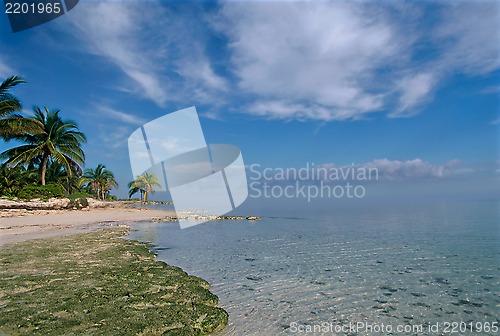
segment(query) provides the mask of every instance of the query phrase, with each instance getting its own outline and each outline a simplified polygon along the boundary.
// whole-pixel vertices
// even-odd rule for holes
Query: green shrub
[[[82,198],[95,198],[95,196],[89,194],[84,192],[76,192],[78,193],[73,193],[68,195],[67,198],[71,200]]]
[[[75,198],[70,200],[70,207],[75,207],[79,209],[84,208],[85,208],[89,205],[88,201],[86,197],[81,197],[83,198]]]
[[[46,200],[50,198],[59,198],[65,195],[65,190],[61,184],[54,183],[48,184],[44,186],[37,186],[31,185],[23,187],[18,194],[18,197],[25,200],[30,200],[36,198],[38,198],[42,200]]]

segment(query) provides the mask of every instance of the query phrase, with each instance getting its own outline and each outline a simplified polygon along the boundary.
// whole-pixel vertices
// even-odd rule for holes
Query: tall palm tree
[[[18,98],[9,92],[12,88],[22,83],[27,83],[23,78],[16,76],[11,76],[4,80],[0,85],[0,138],[8,139],[6,137],[20,129],[30,127],[24,127],[22,119],[24,118],[18,114],[13,114],[14,112],[18,112],[22,110],[22,106]]]
[[[62,165],[70,177],[75,173],[78,175],[82,173],[80,165],[84,165],[85,157],[81,145],[86,142],[86,138],[84,134],[80,132],[78,126],[74,121],[61,119],[59,115],[60,110],[55,110],[51,111],[45,107],[44,110],[34,106],[34,117],[26,118],[34,127],[34,129],[25,130],[19,134],[10,135],[10,139],[14,139],[26,143],[25,145],[21,145],[7,150],[0,154],[0,159],[5,159],[9,167],[28,164],[39,159],[39,165],[41,180],[41,184],[45,186],[45,177],[49,158]]]
[[[91,186],[97,197],[105,201],[106,193],[114,187],[117,188],[118,184],[115,179],[114,174],[106,168],[104,164],[100,164],[94,169],[86,169],[82,178],[83,183]]]
[[[20,77],[16,76],[11,76],[4,80],[0,85],[0,117],[5,117],[16,111],[21,111],[22,106],[19,100],[13,95],[8,91],[12,88],[22,83],[26,83],[26,80]]]
[[[150,173],[145,172],[141,175],[137,176],[135,180],[128,183],[129,191],[129,198],[133,196],[135,193],[140,192],[142,201],[146,202],[148,197],[148,193],[154,194],[156,186],[161,187],[158,177]]]

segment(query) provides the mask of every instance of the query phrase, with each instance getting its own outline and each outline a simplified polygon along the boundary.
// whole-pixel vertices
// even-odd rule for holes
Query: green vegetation
[[[50,111],[46,106],[43,111],[39,107],[34,107],[34,116],[29,118],[23,118],[35,127],[31,130],[19,129],[16,133],[5,137],[8,140],[16,140],[26,143],[24,144],[7,150],[0,154],[0,158],[6,159],[7,166],[15,167],[19,165],[28,165],[36,162],[39,167],[41,176],[41,185],[46,185],[46,173],[49,160],[51,159],[64,167],[69,176],[75,173],[80,173],[81,169],[80,164],[84,164],[85,158],[81,145],[86,142],[86,138],[84,134],[78,131],[78,126],[74,121],[61,119],[59,110]]]
[[[20,128],[19,118],[23,118],[19,115],[14,113],[22,110],[22,106],[20,100],[8,91],[18,85],[26,82],[23,78],[12,76],[4,80],[0,85],[0,138],[3,138],[9,136],[15,132],[15,130]]]
[[[86,169],[81,180],[83,184],[86,184],[86,186],[91,188],[95,195],[103,200],[105,200],[110,190],[114,187],[119,187],[112,172],[106,169],[105,165],[100,164],[94,169]]]
[[[59,110],[49,110],[46,106],[42,109],[34,107],[32,116],[25,116],[18,114],[22,109],[22,104],[10,91],[19,84],[26,83],[23,78],[12,76],[0,83],[0,139],[7,142],[13,140],[21,144],[0,153],[0,196],[12,198],[17,197],[22,199],[60,197],[83,192],[99,199],[113,199],[110,194],[110,189],[119,187],[112,172],[101,164],[95,169],[87,169],[84,173],[82,168],[85,162],[85,154],[81,146],[86,142],[86,135],[80,131],[77,123],[71,120],[63,119]],[[63,188],[62,195],[56,187],[39,188],[39,186],[57,185]]]
[[[209,291],[209,284],[201,279],[187,274],[180,269],[155,260],[155,256],[148,251],[146,244],[119,238],[128,231],[123,228],[44,240],[39,240],[0,247],[0,335],[7,335],[198,335],[218,331],[227,324],[228,314],[217,306],[218,298]]]
[[[150,173],[145,172],[141,175],[137,176],[134,181],[129,182],[128,186],[129,188],[129,198],[130,198],[139,191],[141,195],[141,199],[144,203],[148,201],[148,194],[154,194],[155,190],[155,187],[161,187],[158,177]]]
[[[217,306],[218,298],[209,291],[209,283],[199,278],[190,276],[179,268],[157,261],[146,244],[120,238],[128,229],[115,229],[85,234],[0,246],[0,335],[199,335],[218,331],[227,324],[228,314]],[[82,146],[87,140],[76,122],[62,118],[59,110],[34,107],[33,116],[17,114],[22,108],[21,102],[9,91],[26,80],[13,76],[0,83],[0,139],[6,142],[14,140],[17,145],[0,153],[0,198],[43,199],[69,197],[71,207],[82,208],[89,206],[87,197],[92,196],[102,200],[116,199],[109,191],[118,186],[113,173],[102,164],[84,170],[85,156]],[[129,184],[130,196],[140,191],[143,202],[160,186],[158,177],[145,173]]]
[[[93,195],[83,192],[78,192],[74,193],[67,195],[67,198],[71,200],[75,199],[84,198],[92,197]]]
[[[59,198],[65,195],[65,190],[62,185],[55,183],[49,184],[40,186],[34,185],[29,185],[22,188],[19,192],[17,196],[22,199],[26,200],[30,200],[35,198],[39,198],[42,200],[47,200],[50,198]]]

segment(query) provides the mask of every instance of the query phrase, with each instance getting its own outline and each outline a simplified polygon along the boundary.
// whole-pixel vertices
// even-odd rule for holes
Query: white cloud
[[[398,81],[397,86],[401,93],[399,99],[399,108],[388,116],[395,117],[410,116],[416,113],[415,107],[419,106],[426,102],[431,98],[430,96],[435,84],[437,81],[433,74],[429,73],[421,73],[419,74],[411,75]]]
[[[444,70],[458,70],[467,74],[485,74],[500,68],[500,4],[495,1],[463,1],[453,2],[449,1],[442,11],[442,21],[434,32],[437,43],[441,44],[443,48],[443,55],[440,61]]]
[[[484,88],[482,91],[481,89],[481,93],[486,94],[500,94],[500,85],[493,85],[495,86],[491,86]]]
[[[118,152],[112,151],[118,149],[126,148],[127,140],[133,130],[128,126],[112,124],[105,124],[99,123],[97,126],[97,131],[98,137],[96,138],[90,139],[89,144],[92,145],[93,151],[101,155],[108,157],[116,158]]]
[[[2,80],[9,76],[13,75],[13,70],[8,66],[0,59],[0,77]]]
[[[72,27],[59,26],[83,42],[83,51],[103,57],[118,67],[129,79],[110,85],[122,91],[142,95],[162,107],[168,102],[189,102],[193,104],[207,104],[216,109],[232,103],[235,110],[268,118],[330,121],[365,118],[371,113],[384,112],[390,117],[406,117],[415,115],[432,99],[440,85],[455,74],[480,75],[490,73],[500,67],[499,46],[499,4],[492,1],[472,2],[440,2],[432,6],[422,2],[307,1],[222,1],[218,10],[205,12],[203,6],[193,2],[188,6],[168,6],[157,0],[147,2],[109,1],[81,3],[76,10],[69,13]]]
[[[450,76],[459,73],[478,75],[491,72],[500,67],[498,53],[499,3],[481,2],[438,3],[438,10],[429,8],[426,3],[381,3],[337,1],[331,2],[248,2],[224,2],[214,26],[228,37],[232,71],[238,79],[238,88],[257,102],[245,107],[244,112],[272,118],[295,119],[336,120],[364,118],[367,114],[385,110],[390,117],[405,117],[415,115],[424,104],[431,101],[440,84]],[[425,15],[433,9],[433,16]]]
[[[75,26],[74,35],[85,43],[87,48],[91,53],[105,57],[121,69],[133,82],[138,89],[132,90],[145,96],[160,105],[164,104],[168,97],[168,91],[166,85],[158,75],[158,64],[161,64],[162,45],[148,44],[144,36],[149,26],[148,21],[153,19],[154,11],[160,11],[161,7],[152,2],[145,6],[131,2],[122,3],[118,2],[103,1],[99,2],[81,3],[78,7],[78,11],[72,11],[67,15],[72,15],[70,22]]]
[[[457,160],[452,160],[445,163],[435,164],[423,160],[419,158],[405,161],[391,160],[383,158],[361,163],[355,163],[345,166],[338,165],[334,163],[326,163],[318,165],[310,164],[297,168],[268,168],[247,166],[246,169],[250,169],[252,173],[261,170],[260,175],[253,175],[267,180],[282,183],[298,180],[315,183],[322,181],[326,183],[332,182],[336,183],[341,179],[349,180],[354,179],[375,181],[379,180],[392,181],[414,180],[425,179],[439,179],[468,174],[476,171],[470,168],[460,168],[461,163]]]
[[[220,12],[226,23],[217,27],[224,31],[230,39],[229,47],[232,53],[232,64],[239,81],[239,87],[244,93],[255,94],[264,102],[251,107],[248,112],[278,118],[307,118],[328,120],[335,119],[345,119],[346,115],[358,115],[379,110],[383,104],[383,96],[375,86],[377,69],[387,62],[395,61],[398,55],[407,45],[381,11],[369,12],[353,3],[342,2],[320,3],[292,2],[226,2]]]
[[[452,160],[443,164],[432,164],[417,157],[416,159],[404,161],[383,159],[377,159],[360,165],[361,167],[370,168],[376,168],[378,171],[380,179],[394,180],[405,179],[428,178],[441,178],[463,174],[472,172],[472,169],[464,168],[459,168],[460,161],[456,160]]]
[[[133,125],[137,125],[138,126],[142,125],[148,121],[135,115],[119,111],[110,107],[102,106],[95,107],[100,113],[105,115],[110,118],[116,120]]]
[[[185,79],[192,81],[198,85],[202,85],[208,87],[220,90],[226,90],[228,85],[227,81],[222,77],[216,74],[213,68],[206,57],[205,58],[201,52],[195,57],[191,57],[191,59],[181,59],[177,60],[177,73]]]
[[[339,166],[333,163],[328,163],[316,166],[316,168],[337,169],[343,169],[345,172],[352,168],[357,169],[361,168],[366,171],[366,175],[372,168],[372,176],[378,176],[378,180],[406,180],[426,178],[442,178],[466,174],[475,171],[469,168],[460,168],[460,161],[456,160],[452,160],[442,164],[434,164],[419,158],[405,161],[385,159],[376,159],[369,162],[362,163],[349,166]]]
[[[205,103],[217,101],[216,96],[228,89],[227,79],[217,74],[205,50],[208,42],[204,35],[200,18],[186,10],[175,11],[156,0],[148,1],[146,6],[144,2],[107,1],[82,3],[78,7],[78,11],[72,11],[70,21],[76,29],[69,30],[72,35],[84,42],[83,52],[101,56],[113,63],[130,79],[130,83],[121,83],[113,85],[119,90],[141,95],[153,101],[159,106],[163,106],[168,102],[181,102],[186,100]],[[189,8],[195,10],[195,5]]]

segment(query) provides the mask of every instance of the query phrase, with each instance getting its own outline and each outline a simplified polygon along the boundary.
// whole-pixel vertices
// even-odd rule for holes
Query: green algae
[[[210,286],[205,280],[189,275],[180,269],[155,260],[155,255],[148,250],[149,245],[121,238],[128,230],[120,228],[51,239],[37,240],[0,247],[0,335],[199,335],[216,332],[227,324],[228,316],[224,310],[217,307],[218,298],[208,290]]]

